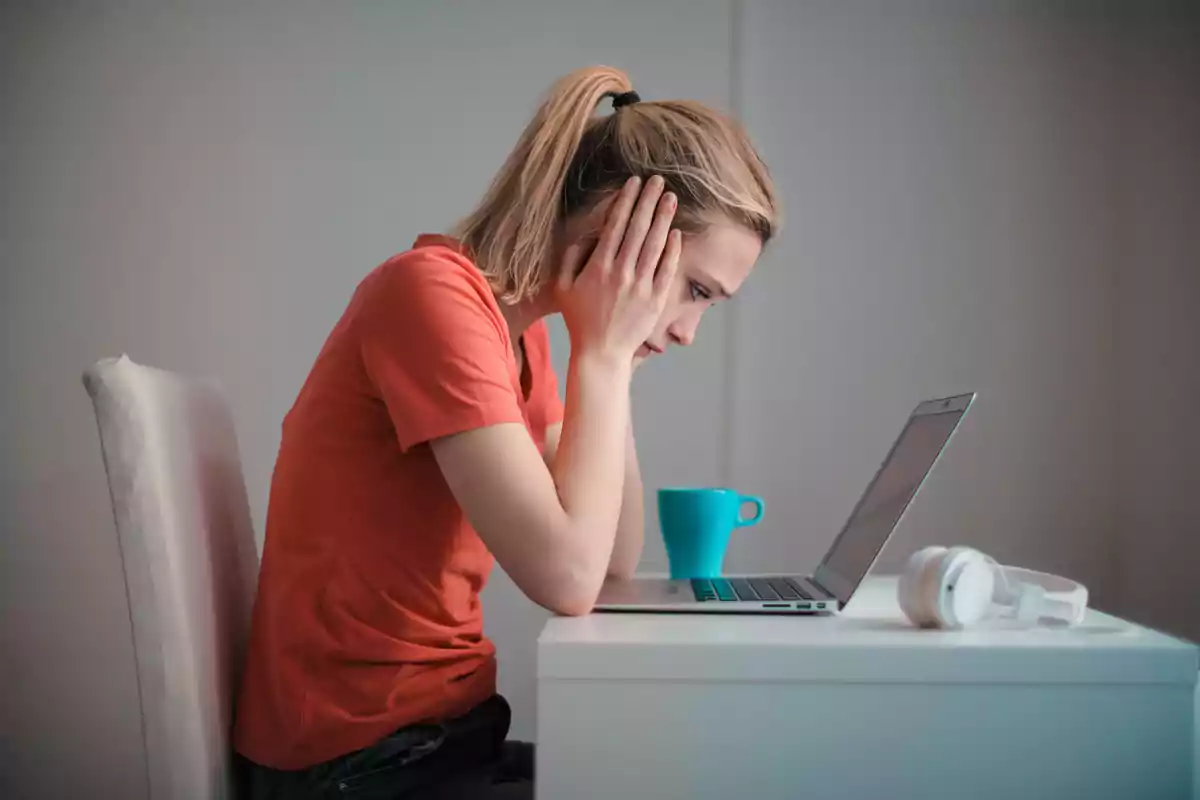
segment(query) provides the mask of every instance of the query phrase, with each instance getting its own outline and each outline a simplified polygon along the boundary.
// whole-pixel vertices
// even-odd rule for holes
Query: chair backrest
[[[95,407],[130,607],[150,798],[155,800],[233,797],[230,730],[255,588],[258,558],[231,412],[218,389],[211,384],[139,365],[124,356],[99,362],[84,374],[84,383]]]

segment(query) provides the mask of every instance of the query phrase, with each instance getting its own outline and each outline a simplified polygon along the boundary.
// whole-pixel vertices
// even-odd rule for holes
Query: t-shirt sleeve
[[[445,436],[502,423],[524,421],[510,372],[511,349],[486,283],[468,262],[435,247],[409,252],[382,268],[367,291],[356,324],[366,375],[386,405],[402,450]]]

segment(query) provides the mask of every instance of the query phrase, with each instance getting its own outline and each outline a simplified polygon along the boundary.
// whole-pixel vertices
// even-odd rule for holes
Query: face
[[[694,340],[702,317],[707,310],[735,294],[749,275],[761,252],[762,246],[758,236],[742,226],[730,222],[723,221],[708,226],[702,233],[685,235],[682,247],[676,282],[668,298],[664,312],[654,333],[638,351],[637,356],[643,358],[663,353],[672,345],[690,345]]]

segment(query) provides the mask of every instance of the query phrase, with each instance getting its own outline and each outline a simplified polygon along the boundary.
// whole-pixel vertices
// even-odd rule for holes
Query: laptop
[[[595,607],[597,611],[717,613],[782,613],[831,614],[843,609],[870,570],[945,448],[976,395],[971,393],[928,400],[917,405],[823,560],[811,574],[726,576],[721,578],[682,580],[637,576],[629,580],[605,582]]]

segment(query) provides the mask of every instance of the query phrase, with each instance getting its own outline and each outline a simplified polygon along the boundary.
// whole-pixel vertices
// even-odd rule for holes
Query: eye
[[[701,284],[693,280],[689,280],[688,284],[690,296],[692,300],[697,302],[710,300],[712,296],[711,291]]]

